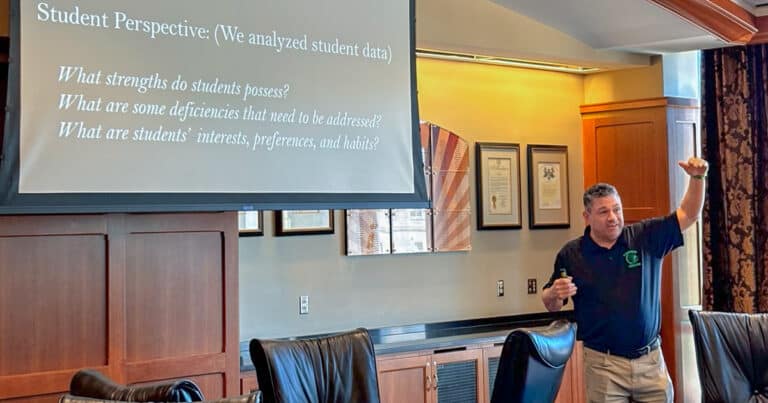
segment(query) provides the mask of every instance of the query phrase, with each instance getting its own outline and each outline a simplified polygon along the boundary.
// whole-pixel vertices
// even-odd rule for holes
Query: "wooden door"
[[[429,354],[428,355],[412,356],[388,357],[377,360],[377,368],[381,403],[399,403],[403,402],[422,403],[431,403],[435,401],[433,390],[432,365]]]

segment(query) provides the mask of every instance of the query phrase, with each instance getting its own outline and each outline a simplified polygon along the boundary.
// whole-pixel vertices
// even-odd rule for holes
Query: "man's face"
[[[583,214],[586,222],[591,228],[591,234],[595,239],[606,242],[613,242],[617,240],[621,233],[624,223],[621,200],[616,194],[594,199],[589,207]]]

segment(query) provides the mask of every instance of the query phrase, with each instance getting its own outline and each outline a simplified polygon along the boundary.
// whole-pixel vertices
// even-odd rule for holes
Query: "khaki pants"
[[[600,352],[584,347],[584,365],[587,399],[588,403],[607,402],[661,402],[671,403],[675,400],[673,388],[660,347],[637,359],[630,359]]]

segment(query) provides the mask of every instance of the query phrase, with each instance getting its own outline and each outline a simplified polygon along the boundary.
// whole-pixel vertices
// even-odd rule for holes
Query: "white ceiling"
[[[768,1],[764,0],[733,0],[731,1],[746,9],[756,16],[761,16],[768,15]]]
[[[585,43],[597,50],[620,50],[634,52],[655,54],[721,47],[728,45],[708,32],[692,24],[673,13],[647,0],[491,0],[506,8],[549,26]],[[768,0],[744,0],[756,5],[768,2]]]

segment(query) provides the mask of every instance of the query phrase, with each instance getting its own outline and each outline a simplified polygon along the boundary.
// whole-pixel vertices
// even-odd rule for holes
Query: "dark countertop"
[[[572,319],[572,311],[563,311],[555,313],[543,313],[463,320],[456,321],[388,327],[368,330],[374,344],[375,354],[380,355],[426,350],[443,350],[471,344],[489,344],[502,343],[508,334],[514,329],[524,327],[538,327],[545,326],[557,319]],[[240,341],[240,366],[241,372],[254,370],[248,349],[250,341]],[[295,337],[295,338],[314,337],[319,335]]]

